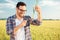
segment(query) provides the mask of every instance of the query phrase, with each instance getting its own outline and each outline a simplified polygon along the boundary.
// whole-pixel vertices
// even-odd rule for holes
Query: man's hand
[[[35,6],[35,10],[39,13],[40,13],[40,7],[39,6]]]
[[[23,20],[21,24],[22,28],[24,26],[26,26],[27,20]]]
[[[14,28],[14,33],[13,31],[14,37],[16,35],[16,31],[17,31],[22,27],[26,26],[27,20],[23,20],[21,24],[20,24]]]

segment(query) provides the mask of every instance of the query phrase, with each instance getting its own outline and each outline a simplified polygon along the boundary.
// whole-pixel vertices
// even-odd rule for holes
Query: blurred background
[[[32,29],[30,29],[32,37],[32,40],[60,40],[60,0],[0,0],[0,40],[9,40],[10,39],[9,35],[6,34],[6,19],[10,16],[14,15],[16,12],[16,6],[17,2],[21,1],[26,3],[27,5],[27,10],[26,15],[28,15],[35,19],[37,18],[37,14],[35,10],[33,10],[33,8],[35,5],[39,5],[41,9],[41,12],[42,16],[41,14],[42,18],[42,22],[40,26],[36,26],[32,25],[29,27]]]
[[[32,17],[33,12],[33,8],[36,4],[40,6],[41,8],[42,18],[45,19],[60,19],[60,0],[2,0],[4,1],[0,0],[0,20],[2,18],[6,18],[10,16],[15,14],[17,12],[15,11],[16,7],[15,9],[17,2],[21,1],[26,3],[27,5],[27,10],[26,15],[30,15]],[[35,15],[34,17],[35,19],[37,15],[36,14],[36,13],[33,14]]]

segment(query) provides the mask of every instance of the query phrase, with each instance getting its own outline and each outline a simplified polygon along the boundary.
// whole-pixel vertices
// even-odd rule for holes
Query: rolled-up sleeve
[[[36,25],[40,25],[42,23],[36,19],[34,20],[32,20],[31,24]]]
[[[29,19],[31,24],[33,25],[37,25],[37,26],[41,25],[41,22],[36,19],[32,19],[31,16]]]
[[[10,18],[8,18],[6,24],[6,31],[8,35],[11,34],[12,34],[13,30],[13,26],[12,22]]]

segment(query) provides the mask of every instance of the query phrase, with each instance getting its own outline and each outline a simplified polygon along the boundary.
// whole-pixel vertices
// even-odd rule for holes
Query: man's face
[[[21,17],[23,17],[26,11],[26,6],[19,6],[19,8],[16,8],[17,14]]]

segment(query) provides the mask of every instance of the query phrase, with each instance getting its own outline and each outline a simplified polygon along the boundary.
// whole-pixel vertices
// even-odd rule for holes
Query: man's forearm
[[[42,22],[40,21],[42,21],[41,14],[39,11],[38,16],[38,21]]]
[[[37,13],[37,17],[38,16],[37,20],[41,22],[42,21],[41,16],[41,10],[39,6],[37,5],[36,4],[35,9]]]
[[[16,32],[17,31],[21,28],[25,26],[26,26],[27,21],[25,20],[23,20],[23,22],[14,28],[14,35]]]
[[[17,31],[23,26],[21,24],[17,26],[14,28],[14,35],[16,32]]]

